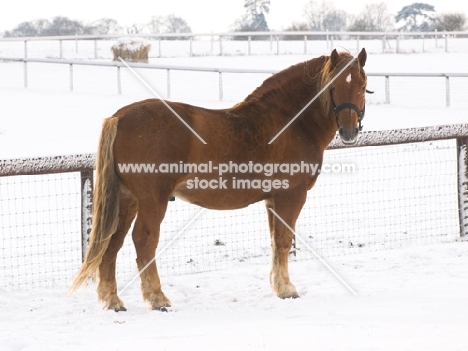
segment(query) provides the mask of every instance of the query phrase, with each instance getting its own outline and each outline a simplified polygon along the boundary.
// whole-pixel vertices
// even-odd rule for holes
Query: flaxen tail
[[[118,117],[111,117],[105,120],[101,134],[96,160],[96,171],[97,175],[93,199],[93,221],[89,244],[86,257],[70,289],[72,293],[89,278],[88,277],[96,278],[98,268],[112,236],[117,231],[119,212],[119,180],[115,168],[113,149],[114,142],[117,131],[118,121]]]

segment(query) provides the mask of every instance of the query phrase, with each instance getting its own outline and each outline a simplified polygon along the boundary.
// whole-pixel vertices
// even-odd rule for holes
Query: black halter
[[[362,110],[359,109],[355,104],[351,103],[344,103],[338,106],[337,107],[334,101],[333,94],[334,88],[331,88],[330,91],[331,101],[333,110],[335,115],[336,121],[338,127],[339,129],[338,116],[339,112],[345,109],[349,108],[353,110],[357,113],[358,117],[359,128],[358,126],[359,131],[362,131],[363,125],[362,127],[361,122],[364,116],[365,112],[365,104]],[[366,89],[366,93],[373,94],[374,92]]]

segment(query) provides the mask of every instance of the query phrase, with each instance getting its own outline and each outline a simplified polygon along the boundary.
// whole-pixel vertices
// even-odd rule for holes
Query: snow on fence
[[[344,147],[337,138],[333,141],[326,152],[324,162],[331,164],[353,163],[356,167],[353,173],[323,173],[314,188],[309,192],[307,202],[297,223],[296,231],[322,256],[326,257],[393,248],[414,243],[418,244],[454,241],[468,234],[468,124],[368,132],[362,134],[356,147]],[[94,154],[6,160],[0,160],[0,289],[17,290],[48,286],[68,286],[81,263],[86,249],[91,224]],[[158,261],[160,273],[164,275],[185,274],[223,268],[244,262],[268,264],[271,255],[266,213],[262,202],[244,209],[233,211],[205,211],[164,253]],[[162,228],[160,247],[164,247],[199,211],[199,207],[178,200],[170,202]],[[119,282],[128,282],[136,272],[135,255],[129,234],[118,259]],[[312,259],[312,255],[302,244],[297,244],[291,259],[301,260]]]

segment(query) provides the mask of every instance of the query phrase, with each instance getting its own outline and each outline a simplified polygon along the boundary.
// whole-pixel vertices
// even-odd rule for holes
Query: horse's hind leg
[[[293,232],[290,230],[295,228],[295,223],[305,201],[306,194],[294,194],[294,196],[278,198],[266,201],[271,238],[272,254],[272,266],[270,274],[270,282],[273,290],[278,297],[283,298],[296,298],[299,296],[295,287],[291,282],[289,277],[288,266],[289,253],[292,245]],[[289,228],[282,222],[284,221],[291,228]],[[271,212],[272,208],[276,213]]]
[[[136,220],[132,235],[137,254],[137,263],[141,279],[141,286],[143,297],[151,306],[155,310],[164,310],[171,305],[170,300],[166,297],[162,291],[155,258],[156,249],[159,241],[160,229],[160,225],[164,217],[167,207],[167,199],[155,202],[151,201],[139,204],[139,209],[138,216]]]
[[[116,272],[116,262],[117,254],[123,244],[126,235],[134,219],[137,212],[137,201],[127,190],[121,189],[119,197],[119,223],[116,233],[112,236],[108,247],[102,259],[102,261],[99,267],[99,273],[98,296],[100,300],[104,302],[106,309],[111,309],[116,311],[125,311],[126,309],[123,303],[117,295]]]

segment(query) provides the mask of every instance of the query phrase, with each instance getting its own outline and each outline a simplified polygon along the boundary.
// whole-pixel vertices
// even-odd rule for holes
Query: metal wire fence
[[[325,153],[324,163],[339,165],[344,163],[355,165],[351,172],[329,172],[321,174],[314,188],[309,192],[307,201],[297,222],[296,231],[318,254],[325,258],[362,252],[371,252],[413,244],[451,242],[465,236],[468,220],[468,173],[466,152],[468,136],[468,125],[453,126],[363,133],[357,148],[339,148],[338,141],[334,141]],[[81,155],[74,157],[59,157],[43,159],[9,160],[0,161],[0,290],[22,290],[45,286],[68,286],[80,266],[89,229],[91,193],[87,185],[92,179],[93,155]],[[178,200],[170,203],[162,225],[159,249],[165,248],[158,260],[160,275],[190,274],[229,267],[247,262],[251,264],[268,264],[270,260],[270,246],[266,210],[263,203],[256,203],[244,209],[233,211],[204,211],[192,224],[186,225],[201,211],[199,207]],[[137,273],[133,245],[129,234],[117,260],[118,281],[124,285]],[[302,260],[313,259],[313,254],[297,239],[290,259]]]

